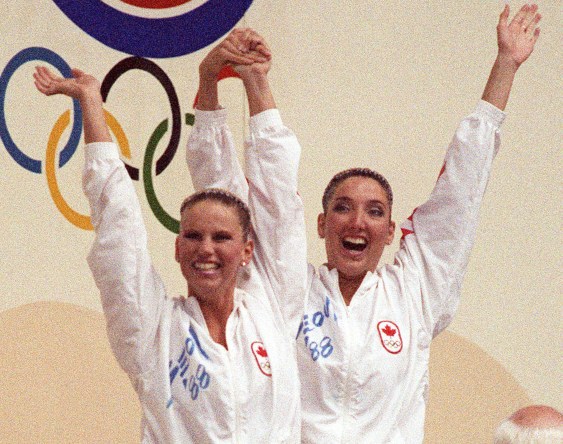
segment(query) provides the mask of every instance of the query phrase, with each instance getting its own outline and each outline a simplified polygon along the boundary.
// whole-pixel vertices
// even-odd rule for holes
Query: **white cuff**
[[[207,111],[196,109],[194,110],[194,114],[195,118],[194,127],[207,127],[220,126],[226,124],[227,120],[227,110],[223,108],[211,111]]]
[[[85,157],[86,161],[94,160],[109,159],[120,159],[119,151],[116,144],[112,142],[94,142],[86,144],[85,149]]]
[[[278,109],[272,108],[259,113],[255,115],[250,118],[250,132],[260,131],[262,129],[273,126],[277,126],[282,125],[281,117]]]
[[[506,117],[506,113],[496,107],[490,103],[484,100],[480,100],[476,108],[475,113],[488,117],[493,123],[496,127],[500,127]]]

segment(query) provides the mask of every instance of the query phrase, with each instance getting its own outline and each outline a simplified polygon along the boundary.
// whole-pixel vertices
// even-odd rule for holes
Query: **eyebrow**
[[[334,202],[341,202],[350,203],[354,200],[346,196],[342,196],[333,199]],[[367,201],[368,206],[369,205],[373,205],[377,204],[385,206],[387,206],[385,202],[378,199],[371,199]]]

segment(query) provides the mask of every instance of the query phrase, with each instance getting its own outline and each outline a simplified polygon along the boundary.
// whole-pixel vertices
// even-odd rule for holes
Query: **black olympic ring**
[[[172,113],[172,126],[170,140],[164,152],[156,163],[156,176],[164,171],[173,159],[179,144],[181,128],[181,116],[179,102],[176,92],[171,81],[165,72],[155,63],[147,59],[140,57],[128,57],[115,65],[108,73],[105,77],[101,85],[101,91],[103,102],[105,103],[110,90],[113,85],[121,75],[132,69],[138,69],[146,72],[154,76],[160,83],[163,87],[168,97]],[[139,168],[133,167],[124,162],[127,170],[132,180],[139,180]]]

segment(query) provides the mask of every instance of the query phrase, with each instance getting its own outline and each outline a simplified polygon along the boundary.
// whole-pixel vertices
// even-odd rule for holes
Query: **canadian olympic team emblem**
[[[377,326],[380,339],[382,344],[386,351],[392,354],[398,354],[402,349],[403,344],[399,328],[394,322],[390,321],[380,321]]]
[[[269,358],[266,350],[262,342],[255,341],[251,344],[251,348],[254,356],[256,360],[258,366],[261,372],[265,375],[271,377],[272,375],[271,367]]]

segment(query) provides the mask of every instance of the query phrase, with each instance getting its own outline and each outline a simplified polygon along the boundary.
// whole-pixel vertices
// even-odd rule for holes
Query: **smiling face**
[[[183,210],[180,226],[180,232],[176,240],[176,259],[179,263],[183,274],[187,281],[189,295],[194,296],[201,301],[210,301],[233,296],[239,267],[251,260],[253,248],[253,240],[245,240],[236,208],[213,199],[209,199],[198,202]]]
[[[394,236],[395,224],[391,219],[391,211],[386,192],[377,181],[369,177],[353,176],[342,181],[336,188],[328,203],[326,213],[321,213],[318,218],[318,232],[320,237],[325,239],[325,244],[327,256],[327,264],[329,269],[336,268],[340,276],[349,279],[363,279],[367,271],[375,271],[385,246],[391,244]]]

